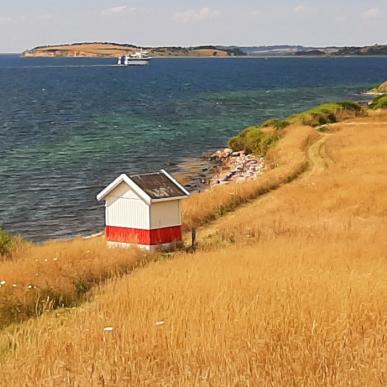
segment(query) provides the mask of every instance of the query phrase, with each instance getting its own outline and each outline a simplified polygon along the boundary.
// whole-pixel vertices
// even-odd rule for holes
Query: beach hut
[[[136,245],[147,250],[153,250],[158,248],[169,249],[182,239],[182,228],[181,201],[189,196],[189,192],[170,175],[164,170],[153,173],[129,176],[122,174],[96,196],[98,201],[105,200],[106,236],[109,245],[121,247]]]

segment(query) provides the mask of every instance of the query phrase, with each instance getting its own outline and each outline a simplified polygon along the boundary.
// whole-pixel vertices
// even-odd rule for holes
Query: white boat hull
[[[147,65],[149,63],[150,59],[141,59],[135,60],[131,59],[124,65],[131,66],[136,66]]]
[[[150,62],[151,58],[149,57],[142,57],[142,54],[141,57],[137,57],[123,56],[118,58],[118,65],[123,66],[142,66],[146,65]]]

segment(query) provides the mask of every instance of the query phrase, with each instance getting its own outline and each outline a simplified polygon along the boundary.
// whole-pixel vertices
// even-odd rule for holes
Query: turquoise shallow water
[[[0,56],[0,226],[34,240],[70,237],[77,234],[89,234],[103,228],[104,214],[101,206],[94,198],[101,188],[122,172],[131,173],[143,172],[165,168],[175,173],[183,160],[200,157],[203,153],[224,145],[230,137],[248,125],[255,124],[271,117],[282,117],[326,101],[360,98],[359,92],[387,79],[387,58],[332,58],[214,59],[160,59],[143,68],[120,68],[113,66],[114,60],[104,59],[25,59],[14,56]]]

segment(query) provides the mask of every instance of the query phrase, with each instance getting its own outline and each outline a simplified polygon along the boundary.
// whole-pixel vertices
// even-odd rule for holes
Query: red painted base
[[[177,226],[164,228],[152,230],[145,230],[141,229],[127,228],[111,226],[106,226],[106,237],[108,241],[113,242],[136,244],[145,245],[158,245],[170,243],[177,242],[182,240],[182,226]]]

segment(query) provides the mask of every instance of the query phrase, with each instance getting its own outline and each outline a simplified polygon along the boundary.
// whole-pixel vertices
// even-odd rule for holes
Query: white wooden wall
[[[151,229],[156,229],[181,225],[180,205],[180,201],[176,200],[172,201],[153,203],[151,209]]]
[[[125,183],[121,183],[106,199],[106,225],[110,226],[143,229],[147,230],[150,229],[150,221],[149,206],[132,191]]]

